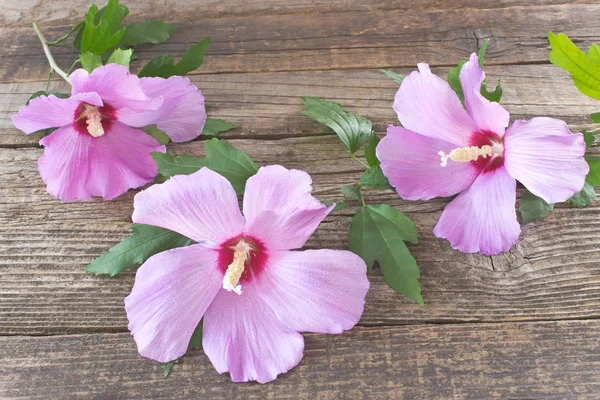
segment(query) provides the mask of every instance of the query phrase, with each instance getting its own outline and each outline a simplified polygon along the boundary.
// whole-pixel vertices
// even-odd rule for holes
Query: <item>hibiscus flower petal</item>
[[[498,102],[491,102],[481,95],[481,85],[485,77],[485,72],[480,68],[477,54],[472,53],[469,61],[465,63],[460,72],[460,78],[464,95],[464,101],[466,109],[475,122],[480,131],[492,132],[502,137],[509,122],[510,115]]]
[[[471,163],[454,162],[450,161],[445,167],[441,167],[441,159],[438,152],[442,151],[448,154],[457,146],[445,141],[421,135],[404,128],[389,125],[386,137],[382,139],[377,148],[377,156],[381,163],[381,167],[385,176],[389,179],[391,185],[395,187],[400,197],[409,200],[426,200],[439,196],[444,197],[451,196],[464,190],[470,186],[480,171]]]
[[[479,175],[470,188],[459,195],[447,205],[433,232],[438,237],[448,239],[454,249],[467,253],[479,252],[486,255],[492,255],[507,251],[517,242],[520,231],[520,226],[517,220],[515,207],[516,197],[516,183],[503,166],[491,171],[486,171]]]
[[[155,139],[143,131],[132,128],[117,121],[112,121],[110,128],[105,134],[92,140],[89,153],[90,174],[86,186],[91,194],[109,200],[119,196],[131,188],[136,188],[144,185],[154,180],[158,172],[157,167],[149,153],[154,152],[165,152],[166,148]]]
[[[467,146],[472,133],[477,131],[477,127],[467,112],[463,107],[458,97],[446,81],[432,74],[427,64],[418,64],[419,71],[414,71],[404,79],[396,94],[393,108],[398,115],[400,121],[405,128],[425,136],[442,140],[449,142],[459,147]]]
[[[204,167],[194,174],[173,176],[166,183],[154,185],[137,194],[134,199],[133,222],[142,223],[161,227],[175,231],[198,242],[216,246],[242,233],[244,226],[244,219],[240,212],[237,197],[232,186],[225,178],[208,168]]]
[[[268,266],[256,281],[257,289],[260,296],[274,311],[278,319],[294,330],[323,333],[340,333],[353,327],[358,321],[363,313],[365,297],[369,287],[369,282],[366,275],[366,266],[364,261],[352,252],[339,250],[308,250],[306,251],[287,251],[271,252]]]
[[[59,128],[39,141],[45,148],[44,153],[38,162],[39,172],[47,187],[47,191],[52,195],[64,201],[86,200],[91,198],[91,194],[85,185],[90,173],[89,166],[89,150],[92,144],[93,137],[89,135],[82,135],[71,125]]]
[[[140,127],[155,124],[162,130],[175,142],[183,142],[191,140],[197,137],[201,134],[206,119],[206,115],[203,94],[186,78],[175,75],[167,79],[161,78],[141,78],[140,83],[145,93],[151,97],[163,96],[164,102],[160,109],[155,111],[137,112],[127,109],[118,110],[117,118],[128,125]]]
[[[511,176],[519,181],[530,191],[550,203],[564,202],[574,194],[580,192],[583,188],[589,167],[583,156],[586,146],[582,133],[572,134],[566,123],[557,119],[540,117],[525,121],[519,120],[514,122],[506,132],[504,144],[505,148],[505,159],[504,163]]]
[[[303,171],[295,170],[289,170],[277,164],[259,168],[258,173],[247,180],[243,203],[243,209],[246,222],[245,233],[258,239],[268,248],[274,250],[287,250],[302,247],[318,226],[334,206],[327,207],[311,195],[312,188],[310,175]]]
[[[279,320],[271,308],[259,296],[253,284],[247,284],[241,295],[223,290],[218,293],[204,317],[202,341],[204,351],[219,373],[229,372],[234,382],[255,381],[265,383],[274,380],[278,374],[285,373],[301,361],[304,347],[303,336]]]
[[[28,105],[24,106],[20,109],[18,114],[12,116],[12,122],[16,128],[28,134],[44,129],[69,125],[76,120],[75,112],[82,102],[98,106],[102,106],[102,101],[99,95],[93,92],[86,92],[77,94],[65,99],[59,98],[53,95],[46,96],[42,95],[31,100]]]
[[[129,321],[128,327],[136,342],[140,355],[162,362],[168,362],[179,358],[186,352],[192,334],[221,287],[222,276],[217,267],[217,252],[198,244],[186,247],[173,249],[152,256],[138,269],[131,293],[125,300],[125,307]]]
[[[77,69],[70,76],[73,95],[84,92],[95,92],[99,94],[105,103],[115,108],[125,107],[135,111],[156,110],[162,105],[163,101],[162,97],[151,98],[143,92],[140,82],[140,78],[136,75],[130,73],[127,67],[116,64],[109,64],[95,69],[90,74],[83,69]]]

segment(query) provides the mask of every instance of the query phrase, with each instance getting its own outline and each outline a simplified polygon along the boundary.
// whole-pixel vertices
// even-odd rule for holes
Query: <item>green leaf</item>
[[[600,46],[594,43],[592,43],[588,51],[588,55],[591,59],[600,61]]]
[[[487,85],[485,81],[482,84],[481,89],[481,93],[483,97],[492,102],[499,102],[502,96],[503,92],[501,85],[501,81],[498,77],[498,82],[495,89],[492,91],[488,91]]]
[[[205,142],[206,166],[216,172],[228,179],[238,195],[244,192],[246,180],[258,172],[258,167],[250,157],[244,152],[233,147],[229,142],[214,138]]]
[[[341,201],[335,202],[335,203],[335,206],[331,212],[332,213],[346,209],[348,206],[345,202]],[[321,202],[327,206],[331,206],[334,202],[332,201],[326,200]]]
[[[349,249],[363,258],[369,269],[373,267],[374,260],[378,261],[385,280],[396,292],[401,293],[419,304],[423,305],[418,279],[420,274],[415,260],[410,253],[404,242],[418,243],[418,236],[414,224],[408,217],[390,206],[383,204],[369,206],[363,206],[354,217],[351,223],[349,235]]]
[[[485,54],[489,41],[489,39],[485,39],[483,43],[478,52],[478,62],[481,69],[485,68],[484,67],[484,60]]]
[[[72,34],[76,31],[80,30],[84,25],[83,21],[70,28],[70,30],[63,36],[56,40],[52,41],[45,42],[49,45],[57,45],[61,43],[67,39]]]
[[[114,276],[123,271],[143,263],[150,257],[155,254],[174,248],[186,246],[190,244],[192,240],[175,232],[162,228],[154,226],[139,224],[131,224],[132,234],[86,266],[85,271],[97,274],[106,274]]]
[[[594,186],[586,182],[581,192],[574,195],[568,200],[572,205],[578,208],[588,207],[596,198],[596,194],[594,188]]]
[[[586,144],[586,147],[590,147],[594,144],[595,140],[595,136],[594,133],[586,130],[583,130],[582,133],[584,136],[584,140]]]
[[[386,70],[382,69],[380,71],[387,75],[388,76],[395,82],[400,86],[405,76],[401,74],[399,74],[390,70]]]
[[[358,200],[362,203],[364,203],[362,192],[359,186],[354,184],[350,184],[352,185],[345,185],[338,187],[339,191],[343,194],[345,200]]]
[[[175,360],[167,363],[166,362],[163,366],[163,373],[165,378],[169,376],[174,365],[179,363],[181,361],[178,359]]]
[[[240,125],[234,125],[222,120],[218,119],[211,118],[207,118],[204,127],[202,131],[202,135],[209,136],[215,136],[219,133],[225,132],[230,130],[235,129],[240,127]]]
[[[590,170],[587,176],[586,181],[595,186],[600,186],[600,156],[585,156],[585,158],[588,163]]]
[[[464,94],[462,88],[461,82],[459,76],[461,70],[465,63],[465,60],[460,60],[457,67],[450,69],[447,74],[447,82],[456,93],[462,103],[464,104]]]
[[[341,104],[324,100],[316,97],[304,97],[303,100],[306,110],[302,113],[334,130],[343,143],[347,146],[352,155],[365,143],[372,131],[372,125],[371,121],[363,117],[357,116],[343,108]]]
[[[520,202],[519,207],[519,211],[521,215],[523,224],[527,224],[533,221],[546,218],[550,214],[554,207],[554,204],[550,204],[545,201],[541,198],[533,194],[528,191],[526,191]]]
[[[196,172],[206,165],[205,159],[200,157],[188,155],[180,155],[175,157],[168,153],[152,152],[150,154],[157,165],[159,174],[167,178],[176,175],[188,175]]]
[[[393,189],[388,180],[383,173],[380,166],[372,166],[366,170],[363,174],[360,179],[360,183],[362,187],[367,187],[374,188],[378,190],[386,190]]]
[[[26,106],[33,99],[43,95],[46,96],[53,95],[59,98],[64,99],[69,97],[71,96],[67,93],[57,92],[46,92],[45,90],[41,90],[36,92],[30,96],[26,103]]]
[[[100,55],[105,52],[113,49],[117,47],[126,30],[121,24],[128,13],[128,9],[120,5],[118,0],[109,0],[107,6],[103,8],[103,12],[100,14],[96,5],[92,5],[85,17],[85,24],[82,30],[81,43],[81,53],[91,52]]]
[[[154,138],[161,144],[164,145],[168,144],[170,139],[168,135],[163,131],[158,128],[157,125],[150,125],[145,127],[141,128],[143,131],[147,133]],[[161,154],[163,153],[159,153],[157,154]],[[150,153],[153,154],[155,153]]]
[[[125,66],[128,68],[130,67],[130,62],[133,54],[133,50],[129,49],[125,50],[117,48],[110,56],[107,61],[107,64],[113,63]]]
[[[600,101],[600,61],[595,56],[597,50],[596,46],[592,51],[595,57],[591,57],[574,45],[572,41],[564,34],[555,35],[550,31],[548,36],[552,50],[549,56],[552,63],[566,70],[571,76],[577,88],[583,93]]]
[[[100,56],[91,52],[87,52],[79,55],[79,59],[83,68],[90,73],[96,68],[102,66],[102,60]]]
[[[590,115],[592,122],[596,123],[600,123],[600,112],[596,112],[598,113],[593,113]]]
[[[147,64],[146,64],[138,74],[139,77],[160,77],[167,78],[174,75],[182,76],[196,69],[202,64],[204,55],[212,37],[208,37],[197,43],[191,46],[186,52],[177,64],[174,65],[174,61],[172,55],[162,55],[154,58]]]
[[[367,162],[369,166],[378,166],[380,163],[376,155],[376,148],[380,141],[379,137],[374,133],[372,133],[367,144],[364,149],[364,155]]]
[[[157,44],[165,42],[176,29],[179,25],[169,23],[159,20],[150,20],[125,26],[125,32],[119,43],[119,47],[126,48],[136,46],[142,44]]]

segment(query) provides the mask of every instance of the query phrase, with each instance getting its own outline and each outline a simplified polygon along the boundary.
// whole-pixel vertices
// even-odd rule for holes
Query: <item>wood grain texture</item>
[[[387,287],[377,269],[369,275],[373,284],[360,325],[412,324],[460,321],[506,321],[595,318],[600,316],[600,203],[582,210],[560,205],[546,220],[525,226],[521,240],[511,252],[492,257],[462,254],[451,249],[447,242],[434,237],[431,232],[446,202],[440,199],[424,202],[404,202],[393,192],[369,191],[365,197],[368,203],[388,203],[406,213],[416,222],[421,243],[410,247],[422,270],[421,284],[426,308],[413,304]],[[43,150],[32,148],[16,149],[0,149],[0,163],[6,172],[0,176],[3,198],[0,204],[0,267],[3,279],[0,283],[0,334],[49,334],[112,331],[124,331],[127,325],[122,300],[128,293],[133,283],[133,273],[129,272],[118,278],[96,277],[84,273],[83,266],[128,235],[133,193],[111,202],[100,201],[64,203],[49,196],[37,172],[36,161]],[[354,182],[360,175],[361,167],[349,160],[343,147],[334,135],[274,140],[231,140],[233,145],[249,153],[259,165],[279,163],[291,168],[302,168],[313,175],[315,193],[324,200],[341,200],[336,186]],[[346,248],[349,223],[356,208],[354,203],[350,208],[327,218],[306,245],[310,248]],[[175,152],[202,154],[202,142],[173,146]]]
[[[445,325],[410,327],[356,328],[342,335],[305,335],[305,356],[300,365],[266,386],[254,383],[231,384],[228,374],[218,375],[205,355],[196,350],[174,367],[171,376],[163,378],[161,364],[139,357],[132,338],[127,334],[102,334],[47,337],[0,337],[0,397],[7,399],[123,398],[320,399],[517,399],[593,399],[600,393],[600,321],[579,321],[577,322]]]
[[[486,60],[489,65],[519,63],[548,63],[548,30],[555,30],[572,35],[579,44],[585,46],[600,39],[592,16],[600,12],[600,4],[533,5],[484,9],[419,10],[412,12],[401,10],[345,11],[304,14],[260,15],[200,19],[195,17],[189,24],[184,22],[167,43],[140,48],[138,66],[155,55],[167,52],[180,57],[188,46],[207,36],[214,37],[200,73],[254,72],[403,67],[411,67],[425,59],[432,65],[456,65],[456,60],[477,50],[483,39],[490,38]],[[36,36],[29,27],[17,28],[0,28],[0,41],[6,44],[1,49],[0,82],[43,80],[49,70]],[[76,57],[75,49],[57,48],[54,56],[58,63],[67,69]],[[49,38],[61,36],[69,27],[43,26],[44,32]],[[190,19],[196,15],[190,11]]]
[[[193,83],[199,87],[205,96],[209,116],[224,119],[243,127],[224,134],[222,138],[251,138],[274,139],[289,137],[330,134],[332,131],[302,115],[302,96],[317,96],[340,102],[355,113],[369,117],[374,123],[374,130],[384,133],[390,123],[399,123],[392,107],[397,85],[378,70],[332,70],[330,71],[197,75],[190,76]],[[537,116],[549,116],[565,120],[572,125],[573,131],[589,127],[589,114],[600,109],[599,103],[578,92],[567,73],[551,65],[510,65],[486,67],[488,80],[494,83],[501,76],[504,92],[502,103],[511,114],[511,119],[527,119]],[[0,84],[0,147],[5,146],[15,147],[36,145],[41,135],[25,135],[13,127],[10,118],[23,106],[30,95],[44,86],[42,82]],[[52,90],[67,91],[66,84],[54,84]],[[437,68],[433,71],[443,77],[447,72],[447,68]],[[396,70],[407,75],[417,66]]]

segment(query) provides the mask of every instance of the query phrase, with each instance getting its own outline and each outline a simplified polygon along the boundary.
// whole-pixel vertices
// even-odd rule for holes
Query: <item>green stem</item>
[[[44,37],[39,28],[36,22],[34,22],[33,25],[35,31],[41,42],[45,54],[51,68],[68,83],[71,84],[70,80],[67,74],[57,65],[49,48]]]
[[[350,157],[355,161],[367,169],[369,168],[369,165],[360,160],[356,158],[354,154],[350,154]]]
[[[47,80],[46,84],[45,91],[48,92],[50,83],[53,70],[51,68],[48,73]]]

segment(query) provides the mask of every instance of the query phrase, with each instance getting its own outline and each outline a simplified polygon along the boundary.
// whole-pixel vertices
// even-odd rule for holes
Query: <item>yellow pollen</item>
[[[446,154],[442,151],[438,152],[441,158],[441,166],[444,167],[447,165],[448,159],[457,162],[467,162],[474,161],[481,157],[485,158],[493,156],[493,148],[489,145],[484,145],[480,147],[475,146],[467,147],[457,148],[451,151],[450,154]]]
[[[101,115],[97,107],[88,107],[85,113],[87,128],[89,134],[94,137],[98,137],[102,136],[105,132],[102,125],[101,119]]]
[[[233,291],[239,295],[241,295],[241,285],[238,284],[241,277],[244,271],[245,263],[249,258],[251,246],[242,239],[234,248],[234,257],[232,263],[228,265],[226,273],[223,280],[223,288],[229,291]]]

